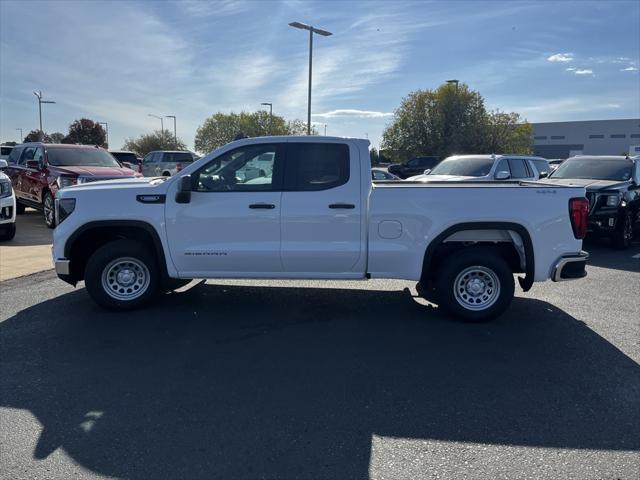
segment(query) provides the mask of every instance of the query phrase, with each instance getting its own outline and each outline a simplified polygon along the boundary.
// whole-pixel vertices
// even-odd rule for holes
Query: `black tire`
[[[15,236],[16,231],[16,227],[15,223],[11,223],[7,225],[1,225],[0,228],[0,241],[8,241],[12,240]]]
[[[20,215],[25,213],[26,206],[22,204],[18,201],[16,201],[16,214]]]
[[[48,191],[46,191],[43,196],[42,207],[43,205],[43,216],[46,224],[48,228],[53,229],[56,227],[55,210],[55,203],[52,194]]]
[[[494,319],[502,314],[509,307],[514,295],[514,279],[512,271],[507,263],[494,249],[481,247],[467,249],[457,253],[445,262],[439,269],[436,275],[435,282],[437,303],[444,310],[462,320],[470,322],[482,322]],[[469,289],[473,287],[481,290],[475,296]],[[465,271],[469,272],[462,275]]]
[[[116,240],[101,247],[90,257],[85,270],[85,286],[91,298],[102,307],[111,310],[129,310],[141,307],[148,303],[156,294],[158,287],[159,270],[155,256],[151,253],[139,242],[128,240]],[[134,281],[130,286],[119,286],[115,279],[119,279],[118,274],[112,275],[118,269],[122,272],[133,271]],[[105,289],[105,285],[112,285],[110,290]],[[144,282],[138,281],[142,277],[146,278]],[[122,293],[118,293],[118,288],[122,289]],[[103,283],[103,274],[106,279]],[[121,298],[116,297],[121,294]],[[126,267],[127,263],[130,267]]]
[[[629,248],[633,239],[633,228],[632,217],[631,212],[625,212],[621,219],[620,224],[620,228],[616,231],[612,237],[612,241],[614,248],[621,250]]]

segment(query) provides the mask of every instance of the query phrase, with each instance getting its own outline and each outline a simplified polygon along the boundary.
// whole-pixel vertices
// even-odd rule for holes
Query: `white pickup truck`
[[[389,278],[417,281],[420,294],[454,315],[470,321],[488,320],[502,314],[514,296],[514,274],[523,273],[518,283],[527,292],[535,281],[584,278],[587,254],[581,250],[587,224],[588,205],[584,188],[531,182],[467,183],[417,183],[395,181],[372,183],[367,140],[321,137],[265,137],[235,141],[205,156],[170,178],[138,178],[95,182],[61,189],[55,204],[58,226],[54,233],[53,258],[58,276],[72,285],[83,279],[89,295],[102,307],[125,310],[145,304],[158,292],[174,289],[192,278],[350,279]],[[267,166],[258,177],[238,173],[259,160]]]

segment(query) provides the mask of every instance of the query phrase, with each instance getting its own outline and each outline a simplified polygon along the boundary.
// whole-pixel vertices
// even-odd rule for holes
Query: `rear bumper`
[[[562,281],[578,279],[585,277],[587,275],[586,268],[586,262],[589,256],[587,252],[583,251],[577,254],[567,255],[560,257],[553,268],[552,276],[552,280],[557,282]]]

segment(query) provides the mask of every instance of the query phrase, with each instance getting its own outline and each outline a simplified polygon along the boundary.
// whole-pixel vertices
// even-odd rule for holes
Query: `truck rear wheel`
[[[465,321],[474,322],[481,322],[491,320],[502,314],[509,307],[514,295],[514,280],[512,271],[506,261],[490,248],[470,248],[455,255],[441,266],[437,273],[435,281],[438,305],[448,312]]]
[[[143,306],[153,298],[157,290],[159,273],[155,258],[141,243],[129,240],[118,240],[106,244],[100,248],[90,257],[86,267],[85,276],[85,286],[92,299],[102,307],[112,310],[128,310]]]

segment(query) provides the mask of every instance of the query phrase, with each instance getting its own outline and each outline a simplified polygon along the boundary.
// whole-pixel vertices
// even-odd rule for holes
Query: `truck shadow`
[[[32,411],[44,428],[32,455],[41,460],[60,447],[85,468],[106,475],[130,478],[367,478],[372,435],[509,445],[583,449],[640,450],[640,366],[578,320],[543,301],[517,298],[508,314],[490,325],[460,324],[413,300],[407,291],[384,291],[203,285],[181,294],[169,294],[150,309],[126,314],[107,313],[93,306],[81,290],[27,308],[0,324],[0,343],[3,359],[0,406]]]

